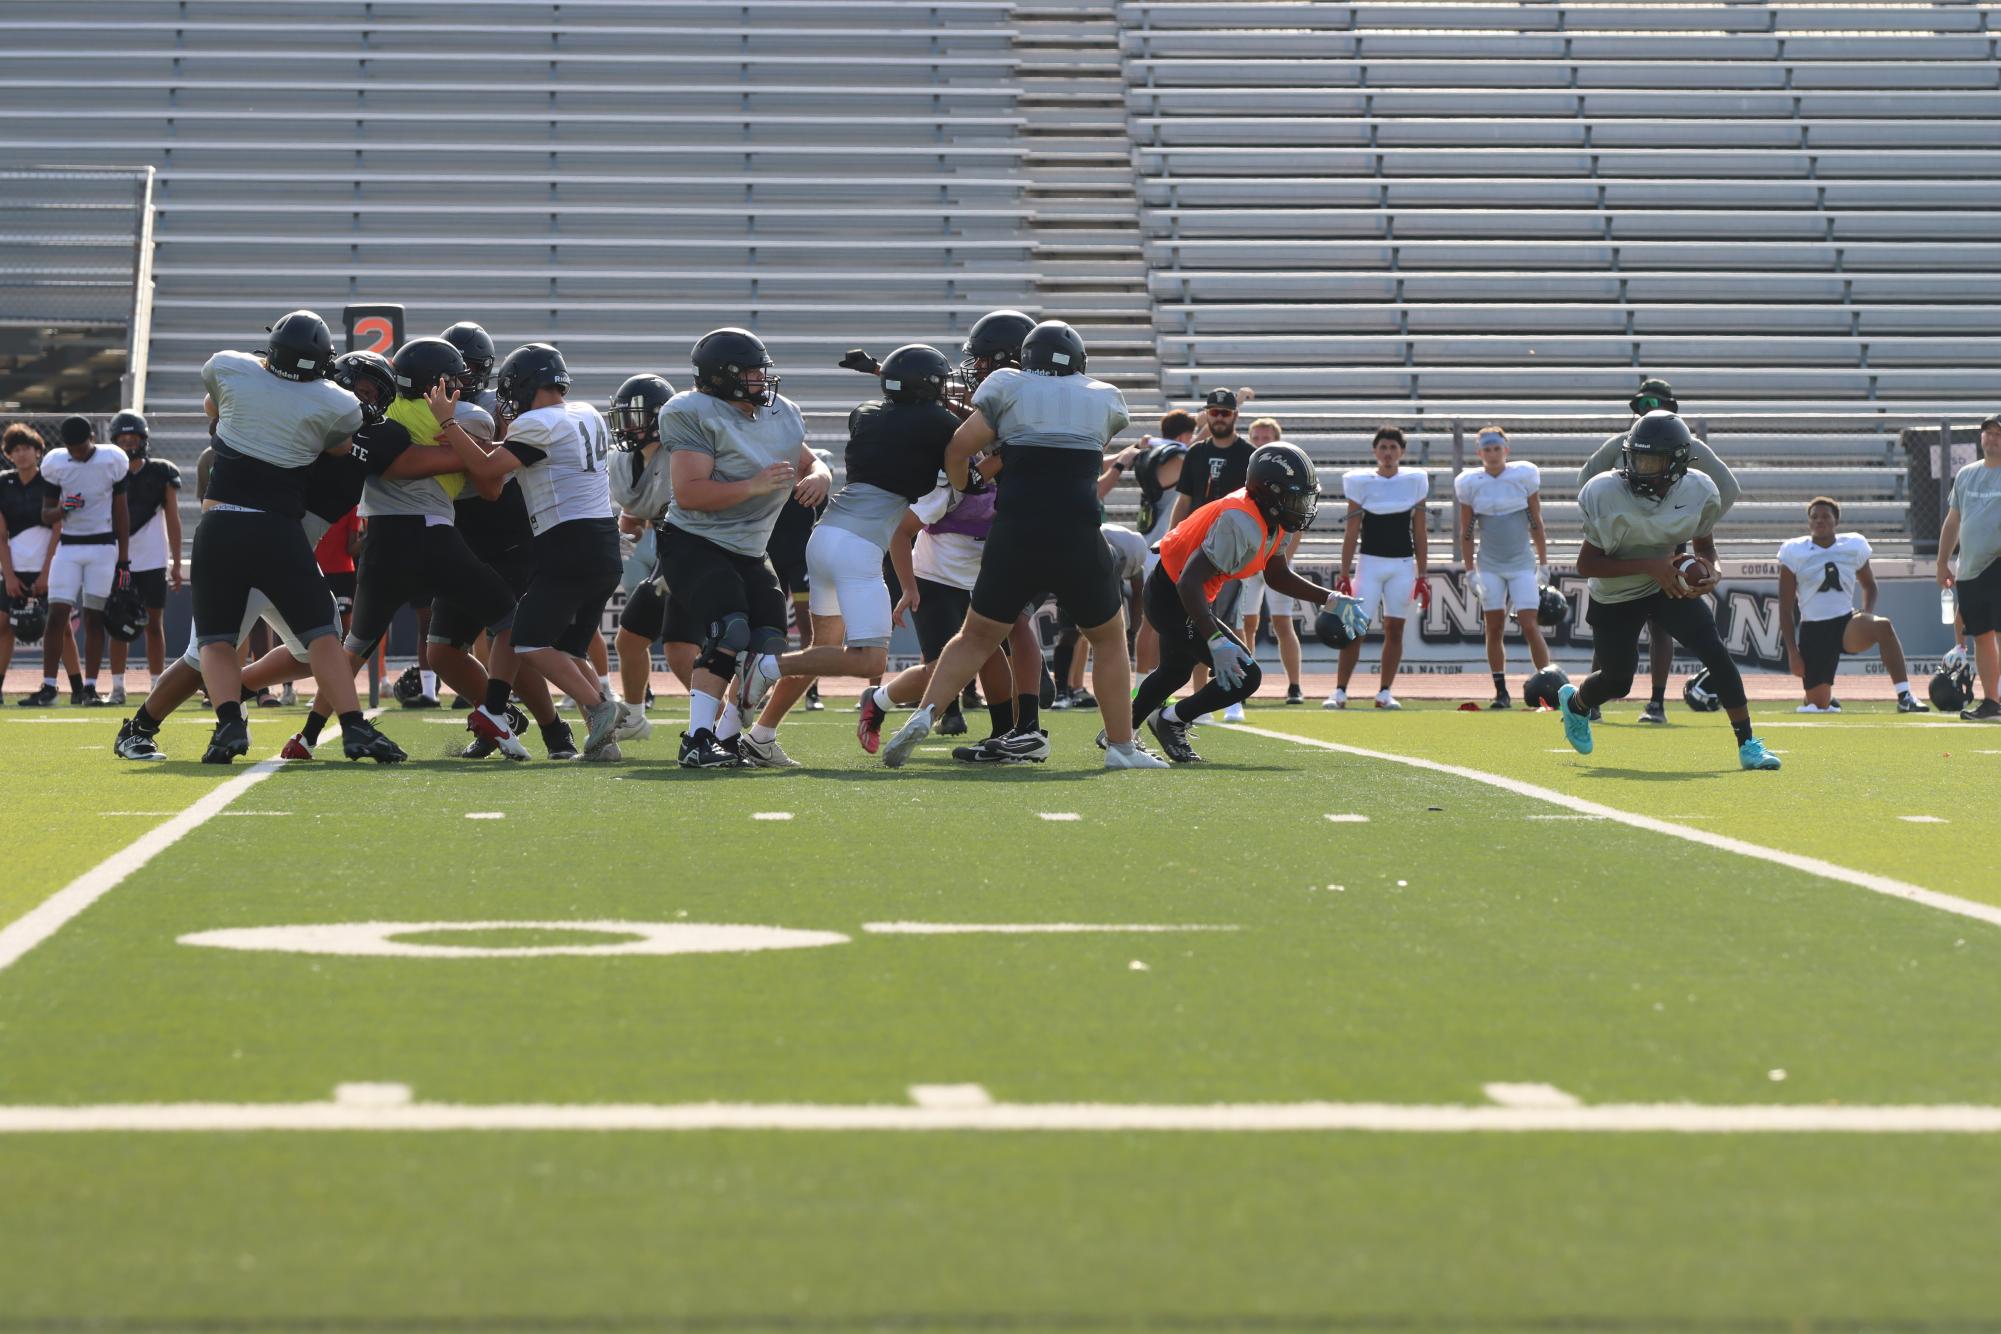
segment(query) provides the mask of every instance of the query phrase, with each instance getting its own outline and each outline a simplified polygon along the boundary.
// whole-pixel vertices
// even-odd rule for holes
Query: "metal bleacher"
[[[1325,463],[1361,463],[1374,419],[1419,428],[1435,467],[1452,427],[1503,421],[1520,455],[1540,461],[1559,530],[1583,453],[1623,422],[1620,407],[1643,374],[1665,377],[1743,473],[1748,495],[1722,536],[1749,541],[1798,530],[1797,500],[1820,491],[1844,498],[1845,520],[1882,539],[1904,536],[1903,467],[1893,448],[1898,428],[1989,412],[2000,336],[1987,313],[2001,289],[2001,242],[1989,223],[2001,195],[2001,82],[1994,5],[1979,3],[1645,3],[1497,0],[1487,3],[1316,3],[1126,0],[1120,7],[1128,105],[1165,394],[1183,401],[1215,385],[1245,386]]]
[[[922,341],[951,345],[985,308],[1037,307],[1009,0],[582,0],[484,0],[475,10],[441,0],[68,0],[12,16],[0,60],[0,164],[151,165],[157,168],[157,293],[148,407],[172,414],[200,406],[199,365],[217,347],[259,347],[262,327],[283,310],[308,305],[336,322],[344,303],[403,302],[412,336],[473,318],[503,347],[544,339],[564,348],[584,394],[601,403],[627,374],[650,369],[685,387],[688,348],[708,328],[738,323],[762,334],[818,432],[831,431],[869,384],[835,365],[845,348]]]

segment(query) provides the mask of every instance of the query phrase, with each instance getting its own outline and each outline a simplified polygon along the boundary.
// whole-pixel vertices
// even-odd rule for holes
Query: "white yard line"
[[[913,1103],[924,1108],[956,1108],[993,1106],[993,1099],[984,1087],[978,1084],[966,1083],[962,1084],[926,1084],[910,1086],[909,1092]]]
[[[1574,1108],[1583,1105],[1576,1097],[1547,1083],[1488,1083],[1483,1086],[1483,1092],[1497,1104],[1509,1107]]]
[[[2001,927],[2001,907],[1946,894],[1886,876],[1845,867],[1818,858],[1801,855],[1599,804],[1542,786],[1470,768],[1411,756],[1382,752],[1239,723],[1233,730],[1266,738],[1467,779],[1517,795],[1563,807],[1571,813],[1597,816],[1635,828],[1769,863]]]
[[[1028,923],[1008,924],[933,923],[905,922],[866,922],[862,927],[863,933],[881,935],[1035,934],[1137,933],[1142,934],[1193,932],[1233,932],[1241,929],[1234,925]]]
[[[0,1106],[0,1134],[73,1133],[584,1131],[682,1132],[730,1130],[816,1132],[1116,1132],[1238,1133],[1363,1132],[1442,1134],[1490,1133],[1861,1134],[2001,1134],[2001,1105],[1688,1104],[1674,1103],[1533,1106],[1306,1102],[1234,1104],[978,1103],[922,1104],[453,1104],[350,1098],[324,1102],[244,1104],[214,1103]]]

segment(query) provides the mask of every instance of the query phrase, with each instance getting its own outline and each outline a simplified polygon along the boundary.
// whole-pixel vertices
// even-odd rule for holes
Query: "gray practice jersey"
[[[820,519],[819,523],[851,531],[887,552],[894,533],[911,503],[902,496],[870,484],[850,482],[832,499]]]
[[[1102,535],[1112,553],[1116,579],[1123,585],[1133,579],[1142,578],[1146,571],[1149,545],[1144,537],[1122,526],[1108,523],[1101,526]]]
[[[1517,574],[1535,569],[1529,521],[1529,498],[1539,493],[1540,473],[1535,464],[1525,461],[1509,461],[1498,475],[1489,474],[1483,466],[1460,473],[1454,483],[1456,502],[1471,507],[1477,523],[1478,541],[1476,564],[1482,570],[1496,574]]]
[[[664,516],[671,501],[670,452],[664,446],[654,449],[650,459],[640,450],[614,452],[607,463],[611,498],[619,508],[633,517],[651,522]]]
[[[1722,513],[1727,514],[1741,495],[1741,488],[1731,471],[1704,441],[1698,438],[1693,443],[1690,458],[1690,469],[1707,477],[1715,484],[1719,494]],[[1609,438],[1600,445],[1580,469],[1578,480],[1580,488],[1588,481],[1617,469],[1628,433],[1620,433]]]
[[[202,369],[202,380],[219,413],[216,433],[223,443],[236,452],[282,468],[300,468],[310,465],[324,450],[339,445],[361,427],[363,418],[359,401],[350,393],[328,380],[302,382],[288,381],[268,371],[257,358],[241,352],[224,351],[214,354]]]
[[[613,517],[606,467],[610,435],[601,414],[589,403],[566,401],[522,414],[513,421],[503,447],[522,462],[517,472],[532,531],[538,536],[565,522]]]
[[[714,460],[712,479],[730,483],[750,479],[774,463],[797,464],[806,434],[802,414],[793,402],[782,397],[747,418],[737,405],[701,391],[678,392],[659,412],[660,435],[664,451],[706,454]],[[763,557],[780,513],[792,493],[785,487],[719,511],[692,511],[674,500],[667,516],[674,527],[700,536],[728,550],[751,557]]]
[[[1585,539],[1606,555],[1620,559],[1648,559],[1669,556],[1679,544],[1710,534],[1722,514],[1721,498],[1714,482],[1702,473],[1690,471],[1659,501],[1638,495],[1616,474],[1603,474],[1586,483],[1578,495]],[[1590,579],[1590,598],[1613,604],[1637,600],[1658,591],[1658,582],[1647,574],[1635,574]]]
[[[995,432],[1001,446],[1060,448],[1102,454],[1107,443],[1130,422],[1130,413],[1118,387],[1083,375],[1053,376],[1004,367],[991,373],[976,391],[972,402]]]

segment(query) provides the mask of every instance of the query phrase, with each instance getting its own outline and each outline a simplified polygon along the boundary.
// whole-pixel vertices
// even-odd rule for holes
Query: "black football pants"
[[[1639,661],[1638,638],[1650,621],[1696,655],[1710,672],[1710,685],[1724,708],[1744,708],[1746,696],[1741,674],[1721,640],[1712,610],[1703,598],[1674,599],[1657,590],[1652,595],[1627,602],[1591,602],[1587,619],[1592,628],[1598,668],[1578,687],[1577,700],[1590,708],[1623,698],[1630,692]]]

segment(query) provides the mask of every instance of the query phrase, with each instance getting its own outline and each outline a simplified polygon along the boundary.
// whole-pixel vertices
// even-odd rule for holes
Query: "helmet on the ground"
[[[1247,466],[1246,495],[1265,516],[1266,520],[1289,532],[1302,530],[1309,526],[1316,514],[1320,491],[1317,473],[1304,451],[1287,442],[1277,441],[1254,450]]]
[[[1567,674],[1554,666],[1536,671],[1528,677],[1522,686],[1522,696],[1525,704],[1532,708],[1556,708],[1559,690],[1570,681]]]
[[[673,387],[663,376],[647,373],[630,376],[619,388],[611,399],[608,416],[610,433],[614,447],[624,451],[637,450],[658,439],[658,418],[660,410],[675,394]]]
[[[1933,706],[1941,712],[1956,712],[1966,707],[1973,699],[1974,678],[1973,665],[1962,646],[1955,645],[1942,659],[1939,671],[1934,674],[1929,684],[1928,695]]]
[[[1542,585],[1538,594],[1537,621],[1540,628],[1552,630],[1560,628],[1570,619],[1572,609],[1569,598],[1559,589],[1553,585]]]
[[[311,381],[323,378],[330,370],[334,355],[332,335],[328,324],[317,313],[298,309],[283,316],[266,329],[269,335],[264,352],[268,369],[280,377],[296,381]]]
[[[1657,410],[1645,414],[1627,434],[1622,445],[1618,473],[1635,493],[1658,500],[1664,497],[1689,470],[1694,438],[1680,417],[1670,411]]]
[[[463,390],[469,370],[457,347],[441,338],[420,338],[408,341],[398,350],[391,361],[398,395],[409,398],[425,398],[440,381],[449,381],[453,389]]]
[[[144,633],[148,619],[147,611],[137,590],[127,578],[115,584],[106,599],[102,614],[105,631],[116,640],[130,644]]]
[[[1710,683],[1710,672],[1704,668],[1691,677],[1684,687],[1683,698],[1687,707],[1696,712],[1715,712],[1721,708],[1720,699]]]
[[[424,692],[421,672],[417,666],[413,665],[404,669],[392,686],[392,694],[401,704],[409,704],[422,697]]]
[[[1034,326],[1025,337],[1021,345],[1020,366],[1025,371],[1061,376],[1085,373],[1087,354],[1083,339],[1068,323],[1058,320],[1047,320]]]
[[[48,610],[46,602],[38,597],[29,597],[15,601],[8,612],[9,621],[17,643],[23,645],[30,645],[40,642],[46,632],[48,621]]]
[[[970,394],[992,370],[1005,366],[1020,366],[1023,341],[1036,324],[1032,317],[1013,309],[991,311],[976,321],[962,344],[962,358],[958,371],[962,391]]]
[[[567,389],[572,381],[562,354],[554,346],[544,343],[530,343],[514,349],[501,363],[496,374],[495,389],[496,399],[503,415],[511,419],[527,411],[535,396],[544,388],[557,387]]]
[[[763,342],[754,334],[739,328],[723,328],[704,335],[694,346],[691,358],[697,389],[728,401],[753,403],[759,406],[767,406],[774,402],[780,379],[774,369],[774,363]],[[761,372],[761,386],[755,390],[748,385],[748,376]]]
[[[885,398],[895,403],[914,403],[935,402],[942,398],[954,369],[942,352],[928,345],[910,344],[895,349],[880,363],[879,378]]]
[[[497,358],[497,350],[489,334],[478,323],[463,321],[446,328],[440,337],[458,350],[467,368],[463,383],[464,392],[471,394],[484,390],[489,384]]]
[[[336,356],[328,378],[357,397],[362,407],[365,421],[372,424],[382,422],[388,405],[396,398],[397,387],[394,368],[387,358],[374,351],[355,351]],[[363,386],[368,386],[369,393],[363,393]]]

